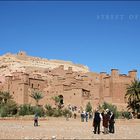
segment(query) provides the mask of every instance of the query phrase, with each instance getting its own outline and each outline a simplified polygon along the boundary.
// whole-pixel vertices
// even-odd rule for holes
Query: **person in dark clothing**
[[[83,111],[82,110],[81,117],[81,122],[85,122],[84,121],[85,116]]]
[[[99,110],[96,110],[94,115],[93,124],[94,129],[94,133],[95,135],[97,131],[99,135],[100,133],[100,124],[102,116],[101,115],[98,111]]]
[[[114,129],[115,120],[114,119],[115,117],[113,112],[111,112],[109,123],[109,132],[111,133],[115,133],[115,127]]]
[[[107,114],[106,110],[103,115],[103,124],[104,130],[104,134],[108,134],[109,132],[108,131],[108,127],[110,118],[109,114]]]
[[[86,122],[88,122],[88,112],[85,113]]]
[[[34,126],[38,126],[38,117],[37,112],[34,117]]]
[[[74,113],[74,119],[76,119],[77,115],[78,114]]]
[[[92,112],[89,112],[89,119],[92,119],[92,115],[93,116]]]

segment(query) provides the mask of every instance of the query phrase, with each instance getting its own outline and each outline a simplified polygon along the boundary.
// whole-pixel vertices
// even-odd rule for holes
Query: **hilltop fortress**
[[[98,73],[90,72],[87,66],[80,65],[74,64],[71,62],[56,60],[50,60],[34,57],[29,56],[24,52],[20,52],[15,55],[10,53],[0,56],[0,91],[8,91],[13,96],[15,101],[19,104],[35,104],[34,100],[29,96],[35,90],[43,91],[44,97],[40,102],[41,105],[50,104],[54,104],[52,97],[61,95],[63,99],[64,105],[68,105],[69,104],[74,105],[78,107],[84,107],[89,101],[95,107],[104,101],[115,104],[121,108],[125,106],[125,102],[124,97],[126,90],[127,84],[130,84],[132,80],[136,79],[137,71],[135,70],[129,71],[128,75],[120,74],[117,69],[112,69],[110,75],[104,72]]]

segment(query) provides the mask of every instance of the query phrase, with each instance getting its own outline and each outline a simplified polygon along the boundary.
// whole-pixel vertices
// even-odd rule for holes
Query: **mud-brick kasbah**
[[[137,72],[136,70],[129,71],[127,75],[125,74],[119,74],[119,69],[112,69],[110,75],[105,72],[96,73],[94,72],[90,72],[87,66],[80,65],[78,64],[74,64],[69,61],[55,60],[50,60],[42,58],[29,56],[25,52],[21,51],[19,53],[15,54],[8,53],[4,55],[0,56],[0,91],[8,91],[13,97],[15,101],[19,104],[30,104],[34,105],[35,102],[30,96],[33,91],[37,90],[42,92],[44,96],[40,101],[40,105],[50,104],[54,104],[52,97],[62,95],[64,104],[66,106],[70,104],[79,107],[84,107],[89,101],[93,106],[94,108],[105,101],[112,104],[117,105],[118,108],[122,108],[126,106],[124,96],[126,92],[126,88],[128,84],[136,78]]]

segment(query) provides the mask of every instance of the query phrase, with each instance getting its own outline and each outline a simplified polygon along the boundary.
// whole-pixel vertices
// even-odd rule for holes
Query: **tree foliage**
[[[38,91],[33,91],[31,95],[30,94],[31,99],[32,97],[36,102],[37,107],[39,104],[39,100],[40,100],[44,97],[42,92]]]
[[[72,116],[72,113],[69,109],[65,108],[64,109],[60,108],[52,108],[52,106],[48,104],[46,104],[45,106],[46,112],[47,117],[48,116],[52,116],[56,117],[65,116],[65,118],[68,114],[68,116]]]
[[[90,102],[88,102],[86,106],[86,110],[85,108],[86,112],[92,112],[92,107]]]
[[[33,115],[33,107],[29,104],[22,104],[24,105],[20,105],[19,108],[19,115],[23,115],[21,116],[28,115]]]
[[[129,110],[130,108],[133,112],[137,113],[140,112],[140,81],[135,79],[135,80],[131,82],[131,84],[127,86],[127,90],[125,96],[126,101],[127,99],[128,106],[127,106]]]
[[[6,91],[2,92],[1,90],[0,95],[0,103],[2,104],[6,104],[7,102],[8,101],[12,99],[13,99],[12,95],[10,95],[10,93]]]
[[[119,117],[119,113],[117,109],[117,105],[116,107],[115,105],[105,102],[103,104],[99,106],[99,109],[104,110],[109,109],[109,111],[113,112],[115,116],[115,118],[118,118]]]
[[[0,95],[0,115],[1,117],[5,117],[9,116],[14,115],[17,113],[18,107],[16,103],[14,103],[16,102],[11,99],[13,99],[12,94],[11,96],[9,92],[2,92],[1,90]]]
[[[55,101],[55,105],[58,107],[56,108],[61,108],[61,102],[60,104],[61,98],[59,96],[55,96],[51,98]]]
[[[46,111],[46,115],[49,116],[53,116],[54,109],[53,109],[51,105],[47,104],[45,106]]]

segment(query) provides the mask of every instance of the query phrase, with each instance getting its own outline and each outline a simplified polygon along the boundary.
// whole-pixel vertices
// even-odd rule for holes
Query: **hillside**
[[[73,63],[69,61],[55,60],[50,60],[42,58],[36,57],[34,57],[26,55],[26,53],[21,51],[20,53],[14,54],[8,53],[2,56],[0,56],[0,75],[10,75],[11,73],[16,71],[21,72],[28,72],[39,71],[43,71],[49,69],[51,70],[52,69],[59,67],[60,65],[64,65],[64,68],[65,70],[69,68],[67,67],[72,67],[73,71],[85,73],[90,71],[89,70],[87,66],[80,65],[76,64],[73,64]]]

